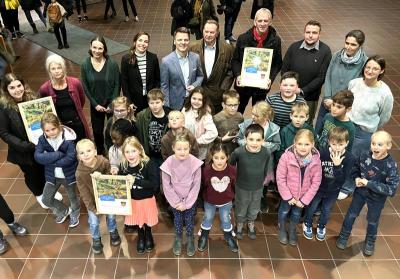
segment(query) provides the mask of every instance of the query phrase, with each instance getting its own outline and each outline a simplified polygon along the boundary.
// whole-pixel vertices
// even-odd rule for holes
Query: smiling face
[[[309,138],[305,136],[300,136],[302,137],[298,138],[294,145],[295,150],[299,156],[300,155],[302,157],[306,157],[311,151],[314,146],[314,144]]]
[[[221,171],[225,169],[227,165],[227,162],[228,158],[224,151],[218,151],[212,155],[212,165],[213,169],[217,171]]]
[[[298,84],[296,79],[294,78],[287,78],[283,80],[282,80],[280,84],[280,91],[282,95],[282,97],[286,99],[290,99],[294,97],[298,88]]]
[[[320,27],[316,25],[308,25],[305,27],[304,34],[304,40],[307,46],[314,46],[317,41],[319,40],[320,36]]]
[[[97,152],[95,148],[92,144],[84,144],[78,147],[77,150],[77,155],[79,160],[86,166],[92,166],[94,163],[96,159]]]
[[[190,146],[189,142],[185,141],[176,141],[172,147],[173,150],[175,154],[175,158],[179,160],[184,160],[189,157],[190,151]]]
[[[261,12],[257,14],[256,13],[256,17],[254,20],[254,25],[258,34],[264,34],[266,31],[267,33],[268,28],[271,23],[271,19],[270,14],[269,14],[265,12]]]
[[[174,45],[176,46],[176,50],[182,54],[185,55],[187,53],[190,41],[190,38],[188,34],[186,33],[177,32],[174,39]]]
[[[355,55],[360,48],[360,44],[357,41],[355,37],[352,37],[350,36],[345,39],[345,43],[344,48],[347,56],[351,57]]]
[[[260,133],[249,133],[247,137],[246,138],[246,148],[249,152],[254,153],[256,153],[260,151],[262,146],[264,142],[263,135]]]
[[[50,63],[49,68],[50,75],[51,75],[53,79],[60,79],[64,78],[65,74],[61,65],[57,63]]]
[[[372,60],[371,60],[365,65],[364,72],[364,79],[368,81],[374,81],[378,80],[379,75],[383,73],[384,71],[381,67],[376,61]]]
[[[92,53],[93,58],[98,59],[103,58],[104,56],[104,45],[99,41],[93,41],[90,46],[90,49]]]
[[[371,140],[371,145],[372,157],[377,160],[379,160],[383,159],[388,155],[388,151],[391,149],[392,145],[390,140],[385,134],[381,133],[377,133],[372,135]]]
[[[190,100],[191,100],[191,105],[192,109],[197,110],[201,108],[202,108],[203,104],[203,95],[200,93],[193,93]]]
[[[21,101],[25,91],[25,89],[22,83],[18,80],[14,80],[7,86],[7,90],[10,95],[14,100],[18,102]]]
[[[115,105],[113,109],[113,113],[116,119],[126,118],[128,114],[129,110],[128,109],[125,105]]]
[[[141,54],[143,54],[147,49],[149,45],[149,38],[146,34],[139,36],[135,43],[135,50]]]
[[[140,159],[140,150],[131,145],[127,144],[124,149],[123,152],[123,154],[127,161],[131,164],[136,164]]]

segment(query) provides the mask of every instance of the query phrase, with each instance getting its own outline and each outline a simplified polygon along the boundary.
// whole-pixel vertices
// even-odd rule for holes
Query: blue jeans
[[[372,133],[367,132],[362,130],[359,126],[355,124],[356,129],[355,130],[355,137],[352,149],[352,153],[356,160],[356,162],[359,158],[361,152],[366,150],[370,150],[371,140]],[[350,176],[349,178],[347,178],[345,182],[341,188],[341,192],[348,194],[351,194],[354,190],[356,188],[354,178],[353,180]]]
[[[278,221],[280,225],[280,227],[284,227],[287,220],[289,216],[289,220],[291,223],[298,224],[300,219],[301,215],[303,209],[295,205],[291,205],[287,202],[289,201],[284,201],[282,200],[279,207],[278,214]]]
[[[317,192],[315,196],[309,206],[306,208],[305,212],[304,223],[308,226],[312,226],[313,222],[313,215],[320,206],[321,210],[321,214],[318,221],[318,228],[324,228],[326,225],[328,221],[332,207],[337,198],[338,194],[337,192],[331,193],[321,193]]]
[[[368,222],[367,226],[366,241],[372,242],[374,243],[376,239],[378,224],[379,226],[379,219],[387,197],[385,196],[374,193],[363,187],[364,188],[357,188],[354,193],[353,198],[344,220],[340,234],[344,237],[348,238],[350,236],[355,219],[357,218],[365,203],[367,204],[367,222]]]
[[[100,221],[101,215],[97,215],[93,212],[89,210],[88,211],[88,219],[89,229],[93,239],[98,239],[101,237],[100,230]],[[116,216],[114,215],[106,215],[106,219],[108,230],[109,232],[113,232],[117,229]]]
[[[204,203],[204,217],[201,226],[202,229],[209,230],[211,229],[216,211],[218,208],[219,210],[219,216],[221,223],[221,227],[223,231],[227,232],[231,231],[233,227],[232,226],[231,219],[230,215],[232,207],[232,202],[230,202],[220,207],[218,207],[215,205],[205,202]]]

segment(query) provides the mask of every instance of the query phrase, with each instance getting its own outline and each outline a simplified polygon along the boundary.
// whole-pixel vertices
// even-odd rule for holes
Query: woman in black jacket
[[[160,72],[158,59],[156,54],[147,51],[149,44],[150,37],[148,33],[144,32],[140,32],[135,35],[132,46],[129,53],[122,57],[121,64],[121,80],[123,95],[127,97],[132,104],[136,107],[136,113],[148,107],[147,94],[151,89],[160,87]]]

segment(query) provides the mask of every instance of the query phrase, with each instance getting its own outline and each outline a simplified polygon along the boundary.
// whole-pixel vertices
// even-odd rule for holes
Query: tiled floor
[[[165,213],[160,213],[160,222],[154,230],[156,248],[151,254],[136,255],[136,235],[123,235],[122,247],[110,248],[108,235],[102,235],[105,246],[104,255],[94,256],[90,250],[90,238],[87,225],[87,215],[82,212],[80,226],[69,230],[66,225],[56,225],[50,212],[40,208],[26,187],[18,168],[6,162],[7,149],[4,143],[0,142],[0,193],[4,195],[19,221],[28,227],[30,234],[25,237],[14,237],[2,221],[0,226],[12,248],[0,258],[0,278],[216,278],[386,278],[400,278],[400,194],[388,201],[381,218],[375,256],[365,259],[360,250],[365,232],[365,220],[362,216],[356,222],[351,239],[351,247],[344,251],[335,248],[335,239],[350,201],[346,199],[335,206],[328,227],[328,239],[322,242],[300,239],[298,247],[282,246],[277,239],[277,218],[276,211],[261,215],[257,222],[258,237],[254,242],[246,238],[239,242],[240,254],[231,253],[224,244],[217,220],[211,234],[208,250],[203,253],[198,253],[192,258],[173,256],[171,251],[172,239],[172,225]],[[398,18],[400,2],[395,0],[354,0],[350,1],[296,0],[276,0],[276,10],[274,25],[282,38],[284,50],[292,42],[301,38],[304,23],[312,18],[320,20],[323,26],[322,38],[335,52],[342,46],[344,36],[349,30],[359,28],[365,31],[367,37],[365,48],[368,54],[379,53],[387,59],[387,72],[384,80],[391,88],[395,97],[395,105],[392,118],[385,128],[394,135],[395,142],[392,154],[400,163],[400,108],[400,49],[400,24]],[[104,2],[88,6],[89,21],[82,23],[82,27],[129,45],[134,34],[141,29],[151,33],[150,49],[161,57],[169,53],[171,45],[169,8],[171,0],[135,0],[141,21],[124,23],[121,3],[116,0],[118,17],[112,20],[103,21]],[[21,58],[14,69],[28,81],[35,91],[48,78],[44,70],[44,61],[49,51],[20,38],[14,45]],[[247,0],[243,5],[234,33],[238,35],[246,30],[250,25],[251,0]],[[79,76],[79,66],[68,62],[69,75]],[[119,218],[119,226],[122,233],[123,219]],[[119,61],[122,54],[113,57]],[[71,24],[78,24],[74,17]],[[200,211],[197,220],[203,217]],[[73,40],[70,47],[73,52]]]

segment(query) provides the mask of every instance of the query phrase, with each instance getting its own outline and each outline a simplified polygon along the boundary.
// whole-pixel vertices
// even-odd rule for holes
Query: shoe
[[[61,193],[57,191],[54,197],[56,199],[59,201],[62,201],[63,199],[63,197]]]
[[[36,26],[34,22],[32,25],[31,23],[32,30],[33,28],[33,33],[36,34],[38,34],[38,31]]]
[[[202,252],[206,250],[208,241],[208,237],[209,233],[210,230],[201,229],[201,234],[198,240],[198,248],[197,246],[198,251]]]
[[[15,32],[13,32],[12,35],[11,39],[13,40],[17,39],[17,36]]]
[[[144,225],[145,235],[145,248],[146,252],[151,252],[154,248],[154,241],[151,230],[151,227]]]
[[[232,44],[231,43],[229,39],[227,39],[224,41],[228,44]]]
[[[343,192],[339,192],[339,194],[337,198],[337,200],[342,200],[346,199],[349,195]]]
[[[336,242],[336,247],[342,250],[346,249],[348,240],[348,238],[343,236],[343,235],[340,234],[337,239]]]
[[[72,213],[72,209],[69,207],[66,211],[64,215],[58,216],[55,218],[55,222],[58,224],[60,224],[64,222],[68,216]]]
[[[126,16],[125,18],[125,22],[128,22],[129,20],[129,16]]]
[[[288,235],[284,224],[279,224],[279,230],[278,237],[281,244],[287,245],[288,243]]]
[[[69,44],[67,43],[65,43],[64,46],[65,49],[68,49],[69,48]]]
[[[255,228],[254,221],[249,221],[247,225],[248,225],[248,237],[253,240],[257,239],[256,238],[256,233]]]
[[[139,20],[138,16],[135,16],[134,19],[135,22],[138,22]]]
[[[4,237],[1,231],[0,232],[0,254],[4,254],[8,249],[8,243]]]
[[[182,236],[177,234],[175,234],[175,237],[173,245],[173,253],[175,256],[179,256],[181,255],[182,245]]]
[[[322,211],[320,210],[316,210],[318,211],[315,211],[313,215],[316,216],[320,216]]]
[[[37,201],[43,209],[49,209],[49,207],[48,207],[43,203],[42,199],[43,195],[39,195],[41,196],[36,196]]]
[[[116,229],[112,232],[110,232],[110,243],[112,246],[116,246],[120,245],[121,241],[121,239],[118,233],[118,230]]]
[[[139,228],[138,230],[137,247],[137,253],[139,254],[143,254],[145,251],[145,232],[144,228]]]
[[[134,233],[136,229],[135,226],[128,225],[124,225],[124,233],[130,233],[128,234]]]
[[[195,236],[191,235],[187,237],[187,256],[191,257],[194,256],[195,252],[195,248],[194,237]]]
[[[228,231],[230,232],[224,232],[224,238],[229,248],[232,252],[237,253],[238,251],[238,246],[232,235],[232,231]]]
[[[114,18],[117,14],[116,15],[116,11],[113,11],[110,17],[110,18]]]
[[[81,23],[82,23],[82,17],[80,16],[78,16],[78,22]]]
[[[373,255],[374,253],[375,247],[375,243],[370,241],[365,241],[363,247],[363,254],[368,257]]]
[[[236,232],[236,238],[240,240],[244,239],[243,238],[243,232],[242,234],[243,228],[243,223],[237,223]]]
[[[62,44],[58,44],[58,49],[63,49],[64,46]]]
[[[317,227],[317,230],[316,239],[320,241],[324,241],[326,236],[326,230],[325,226],[324,228],[321,228]]]
[[[103,252],[103,245],[101,241],[101,238],[97,239],[93,239],[92,246],[92,250],[94,254],[99,254]]]
[[[73,228],[79,225],[79,215],[77,216],[70,216],[69,227],[69,228]]]
[[[231,36],[227,39],[231,42],[236,42],[237,40],[233,35]]]
[[[303,223],[302,228],[303,226],[303,234],[305,238],[311,240],[313,239],[313,235],[312,226],[307,226],[306,223]]]
[[[27,229],[23,226],[16,222],[15,222],[11,224],[6,224],[13,233],[14,234],[19,236],[23,236],[27,234]]]
[[[22,38],[26,36],[21,32],[19,31],[16,31],[16,34],[18,38]]]
[[[288,232],[288,236],[289,240],[288,243],[293,246],[296,246],[298,242],[298,239],[296,231],[297,224],[293,223],[294,222],[289,222]]]
[[[84,15],[83,19],[87,21],[88,21],[88,16]]]

